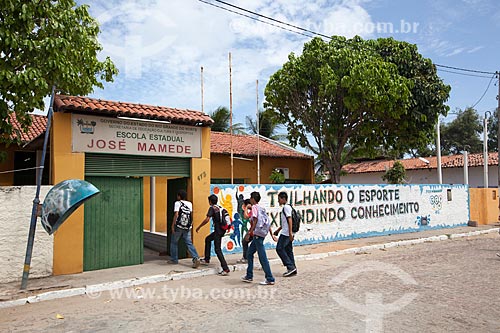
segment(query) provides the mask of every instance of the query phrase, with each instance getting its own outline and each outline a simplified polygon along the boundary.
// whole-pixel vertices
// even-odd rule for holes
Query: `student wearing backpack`
[[[221,249],[222,238],[226,232],[228,225],[224,222],[225,218],[225,215],[228,215],[227,211],[221,207],[217,205],[218,199],[216,195],[213,194],[208,197],[210,207],[205,218],[200,225],[196,229],[197,234],[200,228],[206,224],[212,219],[214,226],[214,231],[205,238],[205,258],[201,261],[204,265],[208,265],[210,261],[211,246],[211,242],[214,242],[215,251],[222,267],[222,271],[220,271],[218,275],[227,276],[230,271]]]
[[[275,238],[270,229],[270,221],[265,209],[258,204],[261,198],[259,192],[252,192],[250,199],[252,204],[251,227],[245,238],[248,241],[253,232],[253,239],[249,246],[247,256],[248,263],[246,275],[242,277],[242,281],[249,283],[253,281],[253,264],[255,251],[257,252],[261,266],[265,273],[265,280],[260,283],[262,285],[275,285],[275,280],[271,271],[264,244],[264,240],[268,233],[270,233],[274,240]]]
[[[288,196],[286,192],[280,192],[278,195],[278,203],[283,206],[282,212],[280,214],[280,219],[281,225],[274,233],[275,236],[279,236],[278,242],[276,247],[276,251],[287,270],[282,276],[287,277],[292,276],[297,274],[297,270],[294,259],[293,248],[293,244],[294,236],[292,224],[292,208],[288,203],[287,205]]]
[[[242,247],[243,251],[241,259],[237,260],[237,263],[247,263],[247,256],[249,244],[253,239],[253,234],[249,233],[249,229],[247,228],[247,224],[251,219],[251,215],[252,205],[250,201],[250,199],[244,199],[244,201],[241,207],[241,209],[243,214],[242,233],[245,232],[245,235],[249,234],[249,238],[243,237],[242,243]]]
[[[179,190],[177,196],[177,200],[174,205],[174,215],[172,225],[171,245],[170,248],[171,260],[167,263],[178,264],[178,242],[181,237],[184,239],[188,251],[193,259],[192,260],[192,267],[195,268],[199,267],[200,263],[199,257],[191,239],[192,215],[192,203],[186,200],[187,198],[187,192],[184,190]]]

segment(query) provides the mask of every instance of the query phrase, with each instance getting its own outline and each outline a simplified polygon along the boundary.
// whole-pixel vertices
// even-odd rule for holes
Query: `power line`
[[[250,14],[270,20],[274,22],[294,28],[314,35],[326,38],[331,40],[333,37],[307,29],[261,14],[232,4],[224,1],[218,0],[214,0],[214,1]],[[313,36],[297,31],[285,28],[281,26],[268,22],[259,19],[255,17],[238,12],[212,3],[205,0],[198,0],[198,1],[229,12],[252,19],[256,21],[270,25],[284,30],[305,36],[309,38],[313,38]],[[450,66],[437,64],[434,64],[435,66],[445,68],[461,71],[482,74],[495,75],[495,72],[483,71]],[[480,77],[489,78],[489,76],[477,76]],[[461,73],[451,72],[450,73],[459,74]],[[445,69],[440,71],[446,71]],[[475,76],[470,74],[469,76]]]
[[[215,1],[223,4],[237,9],[263,18],[279,23],[284,25],[289,26],[302,31],[307,32],[312,34],[330,39],[331,39],[331,36],[329,36],[309,30],[289,23],[281,21],[265,15],[252,11],[249,10],[223,1],[217,0],[213,0]]]
[[[313,38],[313,36],[307,35],[307,34],[296,31],[268,22],[259,19],[242,13],[237,12],[227,8],[222,7],[204,0],[197,0],[199,1],[206,4],[235,14],[249,18],[259,22],[267,24],[277,28],[291,32],[305,36],[309,38]]]
[[[444,72],[451,73],[459,75],[467,76],[472,77],[486,78],[490,79],[490,76],[480,75],[473,74],[467,73],[463,73],[452,71],[447,70],[443,69],[438,69],[439,71]]]
[[[493,75],[497,74],[495,72],[491,72],[475,70],[468,69],[456,67],[443,65],[438,64],[434,64],[438,67],[441,67],[451,69],[463,71],[468,72],[478,73],[485,74]]]
[[[481,103],[481,101],[486,94],[489,89],[489,88],[491,84],[491,83],[495,77],[497,75],[493,75],[490,80],[486,89],[482,95],[479,99],[472,107],[473,109],[480,101]]]

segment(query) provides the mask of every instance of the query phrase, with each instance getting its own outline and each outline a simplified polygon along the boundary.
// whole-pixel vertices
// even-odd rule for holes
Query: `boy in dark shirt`
[[[212,218],[214,226],[214,231],[209,235],[205,239],[205,258],[201,260],[202,264],[206,265],[210,262],[211,244],[212,240],[214,243],[215,251],[220,262],[222,267],[222,271],[218,273],[223,276],[229,275],[229,269],[226,261],[223,255],[221,247],[221,241],[226,231],[222,228],[221,221],[221,213],[222,207],[217,205],[218,199],[216,195],[213,194],[208,197],[210,207],[207,213],[206,217],[200,225],[196,229],[197,234],[200,228],[202,227],[210,221],[210,218]]]

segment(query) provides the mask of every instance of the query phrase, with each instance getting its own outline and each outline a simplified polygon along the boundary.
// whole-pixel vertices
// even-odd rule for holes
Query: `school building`
[[[203,112],[149,105],[102,100],[75,96],[56,95],[45,172],[44,184],[56,184],[67,179],[84,179],[95,185],[101,193],[74,212],[54,234],[52,269],[54,275],[73,273],[143,263],[145,246],[168,253],[174,202],[178,189],[187,189],[189,200],[193,202],[193,219],[196,224],[203,220],[208,208],[207,199],[212,181],[230,182],[230,134],[211,132],[212,119]],[[308,183],[313,182],[313,158],[275,141],[260,137],[261,183],[270,183],[269,177],[272,171],[278,168],[285,174],[287,182]],[[45,116],[32,116],[33,123],[28,132],[23,134],[21,145],[11,145],[7,150],[7,159],[0,163],[0,171],[19,169],[29,160],[35,168],[40,157],[47,121]],[[234,182],[257,183],[257,136],[233,136]],[[26,173],[7,173],[0,176],[1,186],[34,185],[36,169],[27,168]],[[198,251],[203,252],[205,236],[210,232],[207,224],[200,232],[193,234],[193,241]]]

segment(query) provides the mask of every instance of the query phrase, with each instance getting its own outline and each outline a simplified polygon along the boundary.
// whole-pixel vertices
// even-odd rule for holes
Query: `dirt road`
[[[452,240],[373,252],[357,255],[347,255],[298,263],[299,275],[288,278],[281,277],[284,269],[278,266],[271,267],[277,279],[275,286],[259,286],[258,282],[263,279],[263,271],[257,271],[253,284],[246,284],[238,279],[244,272],[233,272],[227,277],[211,276],[124,289],[88,296],[81,296],[49,301],[0,310],[0,332],[102,332],[119,330],[124,332],[185,331],[244,332],[248,331],[279,332],[286,330],[294,332],[363,332],[367,331],[402,332],[500,332],[500,259],[494,254],[500,251],[500,239],[497,234],[467,239]]]

